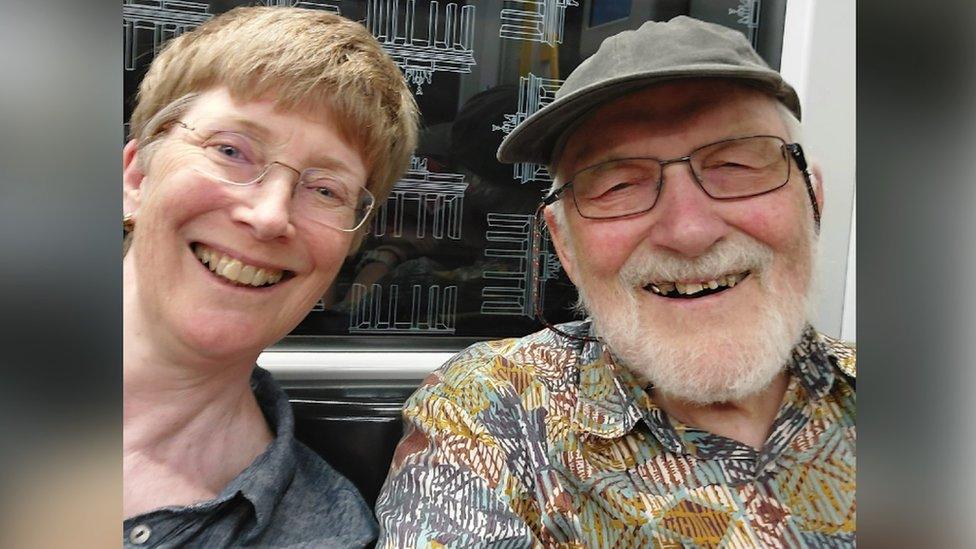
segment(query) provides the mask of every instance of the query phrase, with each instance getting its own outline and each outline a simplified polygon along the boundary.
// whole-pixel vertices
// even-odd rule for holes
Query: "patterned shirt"
[[[248,467],[229,483],[215,499],[186,506],[167,507],[125,519],[123,523],[123,545],[126,549],[188,547],[222,548],[229,547],[347,548],[364,546],[376,538],[376,525],[368,507],[354,485],[314,452],[294,438],[294,418],[287,396],[266,370],[256,367],[251,375],[251,387],[275,437],[266,450]]]
[[[668,417],[630,371],[618,365],[602,343],[580,342],[545,330],[522,338],[480,343],[468,348],[431,375],[405,405],[406,432],[397,449],[376,510],[381,532],[378,547],[496,546],[501,547],[662,547],[853,546],[855,533],[855,350],[808,327],[791,354],[788,389],[764,447],[759,451],[745,444],[688,426]],[[578,335],[590,333],[590,321],[563,324],[563,330]]]

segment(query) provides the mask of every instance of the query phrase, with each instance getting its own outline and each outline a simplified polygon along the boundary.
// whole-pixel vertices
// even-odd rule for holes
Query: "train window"
[[[366,25],[402,69],[423,113],[420,142],[409,168],[375,215],[362,249],[343,266],[338,279],[299,326],[277,348],[283,349],[378,350],[455,350],[477,340],[522,335],[541,328],[532,313],[535,300],[542,302],[547,319],[554,323],[574,319],[575,290],[563,272],[548,239],[533,239],[534,209],[552,181],[545,166],[525,163],[505,166],[494,159],[498,144],[516,125],[551,101],[565,77],[608,36],[651,20],[666,20],[682,13],[725,25],[746,34],[772,67],[779,68],[786,0],[263,0],[266,5],[303,7],[337,13]],[[138,84],[154,55],[164,42],[235,6],[256,4],[251,0],[123,0],[123,25],[126,115],[130,114]]]

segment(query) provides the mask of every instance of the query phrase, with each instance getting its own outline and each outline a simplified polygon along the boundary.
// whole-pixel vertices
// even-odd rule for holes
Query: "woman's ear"
[[[137,140],[133,139],[126,144],[123,150],[123,212],[132,214],[136,213],[141,203],[141,191],[145,176],[138,158],[139,147]]]

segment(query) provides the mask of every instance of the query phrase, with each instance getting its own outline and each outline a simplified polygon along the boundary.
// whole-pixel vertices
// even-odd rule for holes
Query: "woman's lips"
[[[216,275],[238,285],[258,287],[274,285],[290,274],[290,272],[268,267],[261,267],[250,265],[239,259],[199,243],[195,243],[192,247],[194,254],[200,262]]]

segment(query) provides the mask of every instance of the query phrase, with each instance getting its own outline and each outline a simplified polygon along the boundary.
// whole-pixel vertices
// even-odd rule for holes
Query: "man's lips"
[[[743,270],[743,272],[724,274],[708,280],[690,281],[660,281],[647,284],[642,289],[667,298],[684,299],[693,299],[719,293],[733,287],[747,277],[752,272]]]

